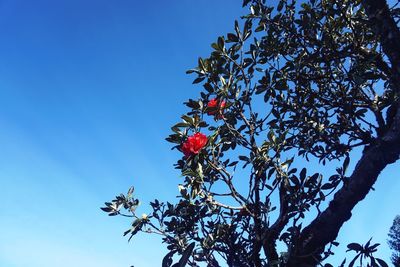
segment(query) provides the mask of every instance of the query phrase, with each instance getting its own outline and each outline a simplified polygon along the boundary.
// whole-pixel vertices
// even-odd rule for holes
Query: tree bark
[[[398,108],[391,128],[377,143],[365,150],[354,171],[350,177],[347,185],[343,187],[335,194],[334,198],[329,204],[328,208],[324,211],[308,226],[302,232],[300,238],[300,247],[291,258],[288,263],[288,266],[314,266],[318,263],[319,257],[326,245],[335,240],[341,227],[352,216],[351,212],[357,203],[364,199],[376,181],[381,171],[389,164],[393,163],[399,158],[400,152],[400,108]]]

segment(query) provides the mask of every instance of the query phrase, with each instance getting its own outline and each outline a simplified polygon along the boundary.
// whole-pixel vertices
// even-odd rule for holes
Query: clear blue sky
[[[143,202],[142,211],[146,212],[146,204],[156,196],[162,199],[173,199],[176,194],[180,175],[171,167],[179,156],[164,139],[169,133],[169,127],[179,120],[179,115],[185,112],[182,102],[191,97],[197,97],[200,88],[191,85],[192,77],[185,74],[185,70],[195,66],[198,56],[208,56],[211,44],[218,36],[232,30],[234,20],[242,13],[240,0],[174,0],[170,1],[158,0],[149,2],[129,0],[0,0],[0,190],[0,267],[98,267],[121,266],[151,267],[159,266],[165,249],[157,237],[138,235],[129,245],[121,233],[129,227],[129,221],[122,218],[110,218],[98,208],[134,183]],[[389,253],[385,242],[387,232],[395,215],[400,213],[397,203],[400,184],[397,163],[383,173],[375,191],[356,210],[351,223],[346,224],[341,235],[341,240],[366,242],[371,236],[383,245],[382,254],[387,260]]]

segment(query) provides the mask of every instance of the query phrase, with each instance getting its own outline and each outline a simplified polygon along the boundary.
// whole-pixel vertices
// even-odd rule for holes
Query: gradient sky
[[[158,238],[143,234],[135,237],[130,244],[121,234],[129,227],[129,220],[108,217],[98,208],[119,193],[126,191],[131,184],[135,185],[137,195],[143,202],[142,211],[147,212],[146,204],[155,197],[171,201],[177,193],[179,174],[171,167],[179,156],[164,139],[169,133],[169,129],[186,109],[182,104],[187,98],[197,98],[199,87],[191,85],[193,77],[184,74],[186,70],[196,65],[198,56],[207,56],[211,50],[210,45],[220,35],[232,30],[234,19],[243,13],[240,0],[173,0],[169,1],[157,0],[149,2],[129,0],[0,0],[0,190],[1,211],[0,216],[0,267],[99,267],[122,266],[149,267],[160,266],[165,249]],[[395,215],[400,213],[398,205],[400,182],[397,163],[386,170],[367,199],[356,208],[351,222],[346,224],[338,240],[365,242],[373,235],[373,241],[382,243],[381,256],[387,260],[390,254],[385,241],[390,226]],[[343,259],[344,246],[338,253]]]

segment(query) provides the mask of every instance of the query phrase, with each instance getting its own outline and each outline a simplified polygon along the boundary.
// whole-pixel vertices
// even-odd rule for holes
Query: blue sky
[[[177,0],[167,1],[157,0],[145,5],[144,1],[122,0],[115,1],[105,0],[0,0],[0,189],[0,201],[2,205],[0,216],[0,267],[50,267],[83,266],[87,267],[126,266],[133,264],[137,267],[159,266],[165,249],[157,237],[138,235],[129,245],[121,233],[129,227],[129,221],[122,218],[110,218],[98,208],[134,183],[137,194],[144,204],[142,208],[146,213],[145,204],[157,196],[161,199],[173,199],[176,194],[180,175],[171,167],[179,156],[164,139],[169,133],[170,126],[179,120],[179,115],[185,112],[184,101],[197,96],[199,87],[191,85],[192,77],[184,74],[186,70],[196,65],[198,56],[207,56],[211,50],[210,45],[218,35],[231,31],[234,19],[243,13],[240,0]],[[346,224],[340,236],[342,240],[365,242],[373,235],[375,241],[382,243],[382,257],[388,259],[389,252],[385,242],[388,229],[395,215],[400,213],[396,203],[400,186],[398,163],[385,170],[375,189],[355,211],[351,223]]]

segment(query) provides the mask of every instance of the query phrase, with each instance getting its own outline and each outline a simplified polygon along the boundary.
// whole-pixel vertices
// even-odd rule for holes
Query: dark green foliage
[[[385,261],[381,259],[373,257],[373,253],[377,251],[377,247],[381,244],[373,244],[372,246],[371,242],[370,244],[371,238],[364,246],[357,243],[352,243],[347,246],[348,250],[346,251],[353,251],[357,253],[355,257],[351,260],[348,266],[353,267],[357,260],[359,261],[359,266],[364,266],[365,261],[369,261],[370,262],[365,264],[368,266],[381,267],[388,267],[388,266]]]
[[[388,234],[389,238],[388,242],[389,246],[393,251],[392,255],[391,260],[395,267],[400,267],[400,215],[396,216],[390,229]]]
[[[400,44],[400,33],[393,19],[400,13],[397,8],[388,9],[385,1],[335,1],[321,0],[299,1],[279,0],[276,6],[269,6],[262,0],[243,1],[250,11],[241,22],[235,21],[232,32],[218,38],[211,46],[213,50],[209,58],[199,58],[197,67],[187,72],[196,75],[193,83],[202,85],[204,89],[197,99],[190,99],[185,103],[189,110],[173,128],[168,140],[180,152],[184,142],[195,133],[200,132],[208,136],[208,142],[195,154],[180,158],[175,166],[184,178],[179,186],[180,198],[176,204],[153,201],[150,215],[139,217],[134,212],[135,203],[126,205],[134,220],[132,227],[126,234],[135,235],[138,231],[155,232],[161,235],[170,252],[164,257],[163,266],[171,266],[175,254],[181,255],[180,264],[196,266],[203,262],[209,266],[219,266],[219,262],[224,261],[230,266],[266,266],[305,267],[321,265],[333,254],[331,249],[338,245],[335,240],[343,223],[349,219],[353,208],[371,189],[379,174],[387,165],[396,161],[400,154],[400,112],[398,102],[400,87],[400,59],[390,49],[396,41]],[[372,257],[378,245],[368,243],[363,246],[353,242],[347,247],[357,255],[349,263],[350,267],[358,260],[368,266],[387,266],[385,261]],[[335,173],[326,175],[308,169],[316,160],[322,169],[326,163],[337,167]],[[362,146],[363,152],[352,174],[348,172],[353,150]],[[103,209],[113,215],[119,214],[120,200],[129,199],[122,196]],[[227,103],[219,110],[211,110],[216,116],[211,116],[207,104],[214,99]],[[285,251],[278,251],[276,244],[280,241],[286,245]]]

